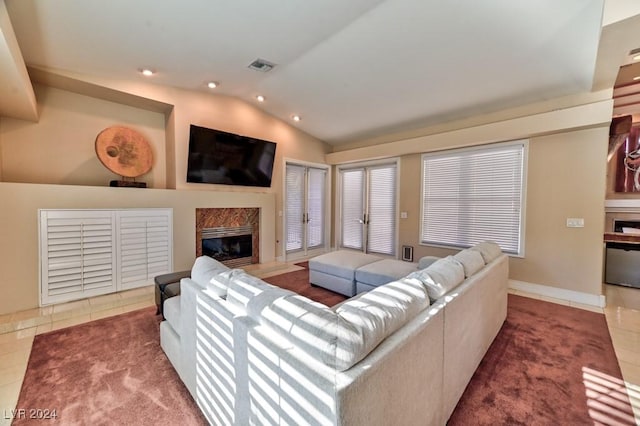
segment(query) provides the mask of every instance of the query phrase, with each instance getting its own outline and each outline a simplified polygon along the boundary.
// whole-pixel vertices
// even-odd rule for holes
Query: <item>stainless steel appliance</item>
[[[630,242],[614,242],[610,241],[606,242],[605,282],[609,284],[614,284],[636,288],[640,288],[640,221],[614,220],[614,232],[618,233],[625,234]]]

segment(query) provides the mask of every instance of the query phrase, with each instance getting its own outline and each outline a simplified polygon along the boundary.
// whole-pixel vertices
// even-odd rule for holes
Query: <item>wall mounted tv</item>
[[[187,176],[187,182],[265,187],[270,188],[276,148],[276,143],[198,126],[190,125],[190,131]]]

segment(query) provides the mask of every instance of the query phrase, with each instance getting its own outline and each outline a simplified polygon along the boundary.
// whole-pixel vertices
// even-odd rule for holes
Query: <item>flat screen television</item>
[[[198,126],[190,125],[190,131],[187,176],[187,182],[265,187],[270,188],[276,148],[276,143]]]

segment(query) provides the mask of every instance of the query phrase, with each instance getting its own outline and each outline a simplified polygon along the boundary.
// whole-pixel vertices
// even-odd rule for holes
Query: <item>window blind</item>
[[[349,170],[341,170],[341,215],[342,247],[364,250],[362,221],[364,216],[365,182],[365,169],[351,169]]]
[[[286,200],[285,204],[286,236],[286,240],[285,251],[299,250],[303,248],[303,238],[304,226],[303,222],[304,204],[304,194],[305,168],[301,166],[287,164],[286,169]]]
[[[498,243],[504,252],[520,254],[522,245],[522,203],[524,156],[525,141],[516,143],[501,144],[470,150],[454,150],[440,153],[423,155],[423,184],[421,230],[421,243],[462,247],[468,247],[485,240],[492,240]]]
[[[391,255],[395,255],[396,240],[395,236],[396,224],[396,169],[395,164],[369,168],[368,213],[368,228],[367,251],[371,252]]]
[[[321,247],[324,243],[325,202],[324,204],[325,194],[326,170],[322,169],[308,168],[308,181],[307,210],[308,214],[307,233],[307,248]]]

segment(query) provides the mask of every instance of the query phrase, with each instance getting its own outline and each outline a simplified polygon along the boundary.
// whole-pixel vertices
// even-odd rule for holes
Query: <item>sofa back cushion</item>
[[[465,249],[454,255],[454,258],[462,264],[464,271],[465,279],[473,275],[485,266],[485,263],[483,258],[479,251],[469,249]]]
[[[191,274],[191,279],[203,288],[206,288],[212,277],[222,272],[230,270],[227,266],[208,256],[199,256],[195,261],[192,267]]]
[[[257,316],[251,316],[254,320],[268,327],[279,335],[285,338],[292,345],[300,348],[310,357],[327,365],[335,366],[337,343],[342,333],[352,335],[351,331],[339,325],[339,318],[337,314],[321,303],[315,302],[301,295],[295,294],[276,299]]]
[[[218,296],[222,298],[226,298],[227,296],[228,288],[230,284],[236,276],[246,273],[240,269],[229,269],[212,276],[207,286],[209,290]]]
[[[446,257],[438,260],[425,269],[410,274],[405,278],[412,279],[416,279],[424,285],[431,300],[436,300],[443,296],[461,283],[465,278],[464,268],[460,262],[450,255]]]
[[[479,243],[469,249],[471,250],[478,251],[481,255],[485,263],[486,264],[490,263],[502,254],[502,251],[500,247],[497,243],[490,241],[486,241]]]
[[[231,277],[228,285],[227,296],[226,298],[227,302],[237,307],[246,309],[251,299],[267,290],[274,288],[274,286],[265,282],[258,278],[249,274],[242,270],[237,270]]]
[[[347,369],[362,359],[376,347],[388,336],[395,332],[429,305],[429,297],[424,287],[419,281],[402,279],[375,288],[359,297],[341,304],[335,311],[340,318],[341,322],[345,322],[355,331],[355,335],[345,339],[339,339],[336,350],[337,356],[337,369],[342,370]]]
[[[346,370],[362,359],[387,337],[394,332],[429,304],[428,296],[423,286],[417,281],[406,282],[402,280],[384,285],[341,304],[335,310],[299,295],[293,295],[277,298],[258,315],[257,311],[251,312],[251,316],[260,323],[266,325],[300,349],[310,357],[340,371]]]
[[[417,270],[418,269],[424,269],[426,268],[441,258],[434,256],[424,256],[419,259]]]

